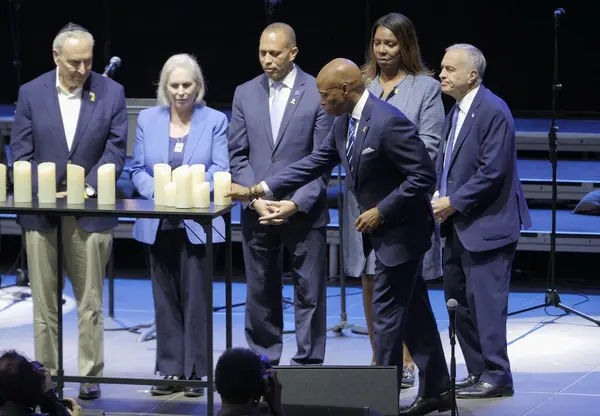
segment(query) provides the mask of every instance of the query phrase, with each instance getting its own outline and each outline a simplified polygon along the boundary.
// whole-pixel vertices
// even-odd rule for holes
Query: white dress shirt
[[[297,74],[297,69],[295,65],[296,64],[292,64],[292,70],[280,81],[282,84],[281,90],[278,95],[278,99],[282,105],[282,108],[284,108],[289,98],[292,88],[293,89],[295,81]],[[271,111],[273,105],[274,95],[274,90],[272,87],[275,81],[269,78],[269,110]]]
[[[457,102],[458,110],[457,120],[454,135],[451,139],[452,139],[452,147],[454,152],[454,146],[458,137],[463,124],[470,110],[470,108],[479,89],[479,84],[477,87],[467,93],[461,100]],[[444,155],[444,165],[446,162],[447,152],[445,150]],[[447,146],[448,141],[446,141],[446,150]]]
[[[452,139],[452,143],[453,151],[454,153],[454,146],[458,137],[463,124],[470,110],[470,108],[479,89],[479,84],[477,87],[467,93],[461,100],[457,102],[458,110],[457,120],[454,135],[451,139]],[[446,163],[447,154],[447,150],[449,141],[447,139],[445,143],[446,148],[444,150],[444,167]],[[432,202],[439,199],[439,190],[436,190],[432,198]]]
[[[282,86],[277,98],[279,102],[282,107],[280,108],[285,108],[287,102],[288,102],[290,94],[294,86],[295,81],[297,74],[297,69],[295,65],[296,64],[292,64],[292,70],[281,80]],[[269,112],[272,109],[275,92],[272,87],[275,81],[269,78]],[[265,182],[262,181],[263,188],[266,193],[265,197],[271,197],[272,193],[268,189]],[[253,200],[250,204],[250,207],[252,207]],[[277,138],[273,137],[274,142]]]
[[[56,85],[60,110],[68,149],[71,150],[77,127],[80,110],[81,106],[82,88],[77,88],[70,92],[60,84],[59,71],[57,67],[56,74]]]
[[[354,136],[356,136],[356,132],[359,130],[360,120],[362,116],[363,111],[369,96],[369,91],[365,90],[362,95],[361,97],[355,106],[351,114],[351,117],[355,120],[357,124],[355,129]]]

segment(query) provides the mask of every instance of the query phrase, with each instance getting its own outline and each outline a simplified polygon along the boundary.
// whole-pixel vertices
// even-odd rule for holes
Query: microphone
[[[554,16],[557,18],[566,13],[564,9],[563,8],[559,8],[554,11]]]
[[[459,304],[453,297],[447,301],[447,306],[449,313],[449,333],[451,349],[450,371],[451,381],[451,388],[452,406],[451,415],[455,416],[457,408],[456,403],[456,359],[455,355],[456,333],[455,321],[456,319],[456,310]]]
[[[105,67],[104,72],[102,75],[105,77],[110,77],[117,68],[120,67],[122,61],[120,60],[122,59],[117,56],[113,56],[110,60],[108,65]]]

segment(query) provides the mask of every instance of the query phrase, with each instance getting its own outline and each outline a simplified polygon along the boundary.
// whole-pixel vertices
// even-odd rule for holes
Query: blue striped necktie
[[[352,160],[355,137],[356,126],[357,124],[355,119],[351,116],[349,120],[348,132],[346,146],[346,154],[348,161],[349,165],[352,170]]]

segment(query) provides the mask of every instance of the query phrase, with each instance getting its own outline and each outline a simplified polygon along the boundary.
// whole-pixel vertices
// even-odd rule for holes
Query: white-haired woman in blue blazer
[[[203,289],[205,279],[212,279],[204,273],[204,262],[213,260],[205,258],[205,234],[201,225],[192,221],[164,221],[156,219],[138,219],[134,226],[133,237],[144,244],[147,252],[154,299],[157,338],[156,369],[165,379],[200,379],[207,375],[206,358],[213,351],[207,351],[206,338],[206,294]],[[131,175],[133,184],[143,198],[154,199],[153,167],[157,163],[167,163],[174,169],[181,165],[204,164],[206,168],[206,180],[212,183],[214,172],[229,171],[228,143],[226,134],[228,121],[224,114],[202,104],[205,91],[205,84],[200,67],[192,55],[180,54],[169,58],[163,66],[158,87],[158,106],[144,110],[139,114]],[[224,221],[221,217],[213,222],[213,242],[223,242]],[[150,390],[153,395],[171,394],[181,390],[170,386],[155,386]],[[196,397],[203,395],[203,388],[185,388],[185,396]]]

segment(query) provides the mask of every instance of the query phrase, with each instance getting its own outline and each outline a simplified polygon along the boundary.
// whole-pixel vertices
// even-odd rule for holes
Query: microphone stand
[[[565,305],[561,301],[560,296],[556,288],[556,222],[557,200],[557,145],[558,141],[557,134],[558,128],[556,125],[556,104],[558,92],[562,89],[562,85],[558,83],[558,30],[561,16],[565,14],[565,9],[559,8],[554,11],[554,53],[552,99],[552,104],[551,125],[548,136],[549,140],[549,160],[552,166],[552,192],[550,248],[550,266],[544,303],[509,313],[508,316],[512,316],[517,314],[552,306],[561,309],[567,313],[571,313],[581,317],[600,326],[600,321],[594,318]]]
[[[344,219],[343,192],[344,192],[343,184],[343,180],[345,180],[345,175],[342,175],[342,167],[340,163],[337,168],[338,188],[338,227],[339,243],[338,248],[339,252],[338,257],[338,266],[339,270],[341,307],[340,317],[340,321],[336,324],[326,329],[327,333],[331,331],[340,335],[344,329],[349,329],[354,332],[355,325],[348,322],[346,307],[346,290],[345,281],[344,260],[343,249],[344,229],[343,231]]]
[[[456,416],[457,412],[456,395],[456,358],[455,354],[456,336],[456,308],[458,305],[454,299],[450,299],[447,304],[449,312],[449,334],[451,350],[450,370],[451,384],[451,390],[452,404],[451,415]]]
[[[17,90],[21,85],[21,72],[20,49],[19,34],[20,36],[20,18],[21,4],[20,0],[9,0],[9,23],[11,38],[13,46],[13,54],[14,58],[12,63],[14,67],[15,71]],[[27,287],[29,282],[26,264],[25,235],[24,229],[20,226],[21,232],[21,245],[19,253],[19,257],[20,261],[19,266],[16,270],[16,282],[14,286]],[[2,160],[6,155],[6,144],[2,138]],[[6,160],[7,164],[8,166],[8,160]],[[8,179],[10,182],[10,177]]]

